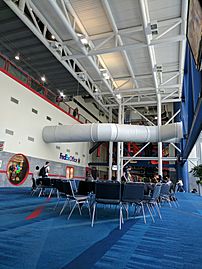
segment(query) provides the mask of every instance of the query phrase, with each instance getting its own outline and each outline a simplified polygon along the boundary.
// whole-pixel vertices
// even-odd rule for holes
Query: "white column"
[[[162,176],[163,175],[162,162],[162,142],[158,142],[158,174]],[[161,107],[161,96],[158,92],[157,97],[157,124],[159,128],[161,125],[161,112],[162,114]]]
[[[113,157],[112,159],[113,155],[113,142],[110,141],[109,144],[109,166],[108,175],[108,179],[111,180],[112,176],[112,165]],[[109,108],[109,123],[112,123],[112,108]]]
[[[123,161],[124,147],[124,142],[121,142],[120,159],[121,157],[120,166],[120,177],[122,177],[123,173]],[[124,106],[122,106],[121,113],[121,124],[124,124]]]
[[[120,183],[121,179],[121,170],[120,172],[121,168],[120,155],[121,146],[121,142],[117,142],[117,181],[119,181]],[[121,114],[122,116],[121,112],[122,108],[121,110],[121,106],[119,103],[118,118],[118,123],[121,124],[121,118],[122,120]]]

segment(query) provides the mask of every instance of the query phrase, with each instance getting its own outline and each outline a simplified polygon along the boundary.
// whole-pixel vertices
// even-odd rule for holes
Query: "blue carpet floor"
[[[92,269],[107,269],[111,268],[120,269],[138,269],[147,268],[168,269],[172,268],[189,269],[202,269],[202,198],[194,194],[182,193],[178,193],[178,198],[180,205],[179,209],[174,207],[170,208],[167,204],[163,205],[161,209],[163,220],[155,217],[156,222],[152,223],[149,217],[146,225],[142,218],[132,219],[126,221],[121,231],[118,230],[118,212],[109,208],[107,209],[99,208],[96,222],[94,228],[90,228],[90,221],[87,209],[84,208],[82,217],[75,211],[70,220],[67,220],[68,209],[59,217],[59,213],[62,203],[57,210],[53,210],[56,200],[54,197],[49,201],[44,197],[31,197],[28,189],[20,188],[2,188],[0,191],[0,269],[6,269],[10,268],[21,269]],[[41,213],[35,219],[25,220],[29,215],[34,212],[38,208],[42,208]]]

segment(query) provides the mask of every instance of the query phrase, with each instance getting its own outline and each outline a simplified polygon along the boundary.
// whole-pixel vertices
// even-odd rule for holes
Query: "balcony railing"
[[[13,78],[20,82],[28,88],[40,95],[46,100],[53,104],[55,106],[59,109],[65,112],[65,113],[81,123],[92,123],[82,115],[78,113],[76,117],[73,116],[74,109],[68,105],[68,104],[63,101],[58,103],[56,100],[57,96],[56,94],[47,88],[41,83],[22,70],[22,69],[17,66],[6,57],[1,54],[0,55],[0,69],[6,71],[6,73],[10,74]]]

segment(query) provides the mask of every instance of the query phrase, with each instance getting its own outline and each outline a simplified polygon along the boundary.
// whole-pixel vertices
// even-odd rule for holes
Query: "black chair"
[[[123,185],[122,203],[127,205],[126,212],[127,210],[127,219],[128,217],[128,205],[135,205],[135,214],[136,212],[137,207],[140,207],[142,211],[144,222],[145,224],[146,222],[146,220],[144,206],[143,199],[144,201],[144,194],[145,184],[143,183],[127,183]]]
[[[93,205],[93,212],[91,225],[93,228],[94,224],[94,221],[96,209],[97,204],[105,204],[119,205],[119,229],[121,229],[121,226],[123,222],[123,219],[121,205],[121,185],[119,182],[113,183],[115,182],[97,182],[95,185],[95,199]]]
[[[88,199],[88,195],[84,195],[76,194],[75,193],[72,186],[72,182],[70,181],[63,181],[63,192],[66,194],[67,198],[61,211],[60,214],[62,213],[68,203],[73,202],[74,202],[74,204],[68,216],[68,218],[69,220],[76,206],[78,206],[78,208],[80,215],[82,215],[81,210],[84,205],[87,204],[89,212],[89,216],[91,216],[90,208]],[[80,205],[82,205],[81,207],[80,209]]]
[[[163,183],[161,187],[160,196],[160,200],[161,202],[165,201],[168,202],[169,206],[172,207],[170,197],[170,185],[165,183]]]
[[[78,193],[82,195],[88,195],[89,193],[89,184],[88,183],[90,182],[84,181],[80,181],[79,184],[78,189]]]
[[[95,191],[95,181],[80,181],[79,183],[78,190],[77,194],[82,195],[88,195],[89,199],[90,207],[93,204]]]
[[[57,192],[57,202],[54,208],[54,210],[56,209],[62,197],[64,197],[66,199],[65,202],[66,202],[67,199],[68,201],[68,196],[64,191],[64,184],[62,180],[58,179],[54,182],[54,187],[56,188]],[[62,214],[62,212],[64,209],[60,211],[60,214]]]
[[[51,188],[52,188],[50,178],[46,177],[48,178],[38,178],[36,181],[37,186],[37,190],[39,190],[39,194],[38,197],[40,197],[43,193],[44,195],[45,190]],[[49,194],[50,196],[50,193]]]
[[[155,208],[158,214],[160,219],[162,219],[162,218],[159,207],[158,203],[159,201],[162,185],[159,183],[157,183],[154,187],[154,188],[153,192],[151,196],[145,196],[144,199],[143,203],[146,204],[147,207],[153,222],[155,222],[151,209],[152,209],[154,213],[155,212],[154,210]]]

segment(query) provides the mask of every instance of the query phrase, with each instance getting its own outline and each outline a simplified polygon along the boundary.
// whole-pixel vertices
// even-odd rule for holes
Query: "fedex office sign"
[[[72,162],[76,162],[80,163],[80,158],[78,158],[78,159],[73,156],[70,156],[67,152],[66,154],[60,153],[59,158],[63,160],[71,161]]]

